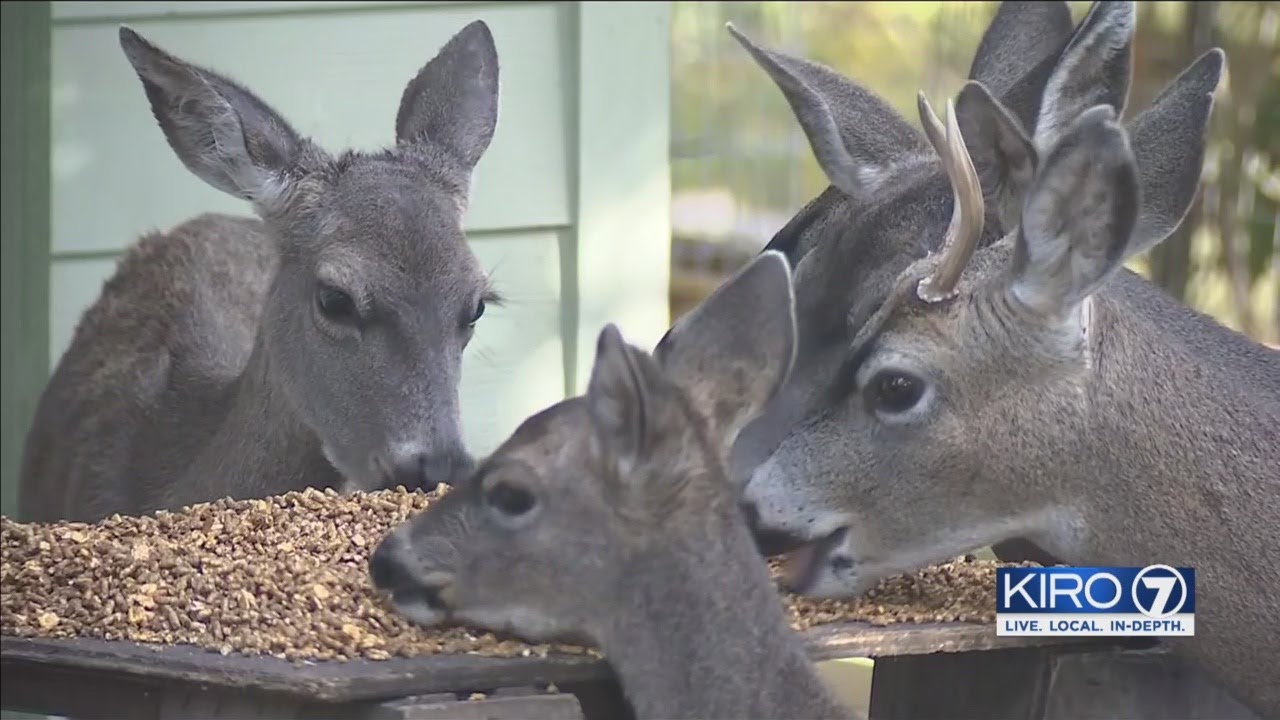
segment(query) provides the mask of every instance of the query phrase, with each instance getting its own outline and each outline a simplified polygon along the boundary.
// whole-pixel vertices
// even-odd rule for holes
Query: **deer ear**
[[[741,428],[761,410],[787,378],[794,361],[796,341],[795,303],[789,264],[781,253],[767,250],[725,282],[694,309],[679,319],[660,341],[653,354],[665,376],[681,388],[697,411],[711,422],[714,432],[722,441],[726,455]]]
[[[873,192],[883,176],[884,169],[903,155],[930,152],[921,135],[881,99],[827,67],[766,49],[754,43],[729,24],[727,29],[769,75],[782,92],[808,139],[819,164],[833,186],[853,197],[863,197]]]
[[[1215,48],[1205,53],[1164,89],[1151,105],[1127,125],[1138,166],[1142,204],[1134,236],[1132,253],[1139,253],[1163,241],[1179,226],[1189,209],[1199,187],[1205,148],[1207,128],[1213,105],[1213,96],[1224,68],[1225,56],[1222,50]]]
[[[982,83],[995,97],[1002,97],[1046,58],[1060,51],[1070,38],[1074,28],[1068,4],[1060,1],[1028,2],[1020,1],[1003,1],[979,43],[968,75],[969,79]]]
[[[996,208],[1003,228],[1013,228],[1017,223],[1021,213],[1021,203],[1034,178],[1037,159],[1036,151],[1017,120],[980,83],[971,81],[965,85],[956,101],[955,109],[956,119],[980,182],[987,205]]]
[[[1093,5],[1063,52],[1047,82],[1043,94],[1033,140],[1037,150],[1042,156],[1057,144],[1059,138],[1082,112],[1098,105],[1107,105],[1113,108],[1117,117],[1122,115],[1126,105],[1130,82],[1132,45],[1135,23],[1135,3],[1104,0]]]
[[[618,465],[619,474],[625,476],[643,454],[649,389],[646,383],[639,353],[626,343],[617,327],[611,323],[604,328],[598,337],[596,355],[586,394],[587,406],[592,419],[595,436],[601,445],[605,455]]]
[[[1128,256],[1139,205],[1139,187],[1135,161],[1123,128],[1116,122],[1114,108],[1102,104],[1085,112],[1069,127],[1046,158],[1026,198],[1016,246],[1010,291],[1014,300],[1045,318],[1060,319],[1073,313],[1083,301],[1119,267]]]
[[[442,47],[437,56],[426,64],[404,90],[396,120],[396,138],[399,143],[431,143],[449,153],[469,175],[489,146],[495,131],[498,113],[499,85],[498,57],[491,32],[483,21],[474,21],[462,29]]]
[[[305,152],[320,157],[320,151],[300,137],[274,109],[242,86],[215,72],[189,64],[159,49],[126,26],[119,27],[119,44],[143,85],[154,116],[174,152],[190,171],[215,188],[261,205],[279,197]]]

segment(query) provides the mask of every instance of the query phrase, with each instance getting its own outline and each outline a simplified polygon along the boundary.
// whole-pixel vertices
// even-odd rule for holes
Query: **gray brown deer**
[[[1133,11],[1118,4],[1095,6],[1049,79],[1032,134],[977,81],[965,86],[943,124],[921,98],[921,123],[949,178],[954,202],[886,216],[874,205],[849,231],[869,234],[932,233],[942,238],[940,251],[912,263],[895,277],[867,319],[853,325],[835,373],[806,380],[808,402],[788,410],[797,417],[746,483],[745,498],[759,530],[795,536],[807,545],[792,555],[787,582],[796,592],[829,597],[857,596],[883,578],[1013,537],[1025,537],[1068,564],[1138,566],[1161,562],[1197,569],[1197,636],[1169,639],[1172,648],[1194,660],[1263,718],[1280,715],[1280,690],[1273,661],[1280,649],[1274,629],[1280,578],[1280,354],[1178,303],[1122,264],[1163,240],[1179,224],[1198,186],[1207,123],[1225,59],[1219,49],[1199,57],[1126,127],[1119,122],[1129,79],[1108,58],[1127,51]],[[819,244],[802,262],[826,260],[828,273],[844,270]],[[1002,202],[1001,188],[1013,189],[1018,203]],[[1017,218],[997,219],[1015,207]]]
[[[945,176],[920,133],[864,88],[820,65],[767,50],[735,34],[783,91],[833,185],[779,231],[767,247],[785,251],[795,267],[799,336],[797,370],[766,411],[743,432],[730,463],[733,477],[742,484],[796,425],[839,384],[848,345],[885,296],[894,279],[911,262],[938,248],[951,193]],[[1089,98],[1101,99],[1121,111],[1126,104],[1135,16],[1132,2],[1096,2],[1074,31],[1064,3],[1003,3],[979,45],[970,73],[1029,134],[1034,132],[1043,114],[1049,124],[1083,110]],[[1165,128],[1177,127],[1177,113],[1208,113],[1210,98],[1186,83],[1206,78],[1185,76],[1130,124],[1134,149],[1145,184],[1149,186],[1141,230],[1154,242],[1174,231],[1197,187],[1198,172],[1177,172],[1173,168],[1200,167],[1204,142],[1165,146]],[[988,206],[983,246],[1014,229],[1020,201],[1031,176],[1029,168],[1012,165],[1018,156],[1003,146],[1009,137],[981,135],[966,140],[978,168]],[[992,546],[1002,559],[1054,563],[1060,560],[1024,539],[1011,539]],[[775,553],[786,547],[777,534],[763,529],[759,534],[764,550]],[[958,118],[967,135],[983,131],[970,125],[968,108],[961,106]]]
[[[741,483],[768,455],[790,425],[800,419],[791,409],[802,407],[810,389],[823,387],[837,370],[851,333],[869,317],[896,275],[912,261],[937,248],[939,232],[914,232],[906,226],[913,222],[933,223],[937,216],[916,219],[914,207],[939,208],[951,198],[945,177],[923,137],[873,94],[824,67],[759,48],[737,32],[737,37],[780,86],[832,180],[832,185],[788,222],[766,247],[786,252],[797,272],[796,283],[800,337],[796,374],[767,413],[749,428],[733,454],[732,473]],[[1073,36],[1088,34],[1123,5],[1101,4],[1075,29],[1066,2],[1004,2],[979,41],[968,77],[983,84],[1026,128],[1034,129],[1048,80]],[[1025,178],[992,176],[984,179],[993,195],[993,206],[1005,209],[987,220],[998,235],[1000,222],[1016,221],[1017,198]],[[999,543],[994,549],[1002,559],[1054,563],[1051,556],[1022,539]],[[1127,53],[1107,56],[1107,68],[1127,72]],[[804,263],[804,256],[821,245],[818,259]],[[777,546],[765,539],[763,547]],[[875,209],[876,218],[865,217]]]
[[[576,639],[604,650],[638,718],[823,718],[852,716],[832,698],[789,623],[764,559],[758,553],[723,465],[734,434],[786,377],[794,354],[794,319],[789,266],[780,253],[766,251],[671,328],[652,355],[627,344],[613,324],[602,331],[586,395],[564,401],[526,420],[478,469],[470,480],[388,535],[370,558],[371,579],[401,613],[423,626],[465,623],[534,640]]]
[[[134,514],[219,498],[265,496],[307,486],[370,489],[400,484],[432,487],[468,471],[471,461],[462,441],[459,394],[462,353],[494,292],[462,231],[473,169],[492,140],[498,113],[498,61],[490,30],[478,20],[457,33],[405,87],[395,122],[395,146],[380,152],[330,155],[242,85],[211,70],[183,62],[122,26],[120,45],[135,70],[164,137],[187,169],[214,187],[251,203],[258,219],[208,214],[143,238],[130,249],[80,322],[39,403],[25,448],[19,509],[25,520],[93,520],[113,513]]]

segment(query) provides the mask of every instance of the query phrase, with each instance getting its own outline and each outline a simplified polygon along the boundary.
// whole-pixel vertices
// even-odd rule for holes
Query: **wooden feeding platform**
[[[630,717],[630,713],[606,662],[586,654],[502,658],[462,654],[405,658],[298,663],[272,658],[222,654],[188,646],[159,646],[120,641],[2,637],[0,645],[4,709],[85,718],[296,718],[323,717],[461,720],[468,718],[534,718],[542,720]],[[861,622],[824,625],[803,631],[814,660],[860,657],[875,658],[870,716],[884,719],[948,717],[1016,718],[1145,717],[1250,717],[1198,674],[1157,647],[1138,647],[1133,641],[998,637],[992,625],[968,623],[900,624],[877,626]]]
[[[468,717],[468,707],[502,704],[512,713],[485,717],[526,717],[554,704],[558,714],[539,717],[618,717],[626,708],[606,662],[584,654],[505,658],[463,654],[372,661],[360,659],[299,664],[269,657],[226,655],[187,646],[155,646],[128,642],[85,639],[32,639],[0,638],[0,664],[5,708],[78,717],[297,717]],[[965,623],[874,626],[861,622],[816,627],[805,632],[814,660],[870,656],[879,660],[943,654],[954,663],[970,668],[995,651],[1036,647],[1036,638],[998,638],[993,627]],[[554,684],[562,693],[546,694],[548,684]],[[439,714],[422,714],[432,705]],[[483,692],[485,700],[470,699]]]
[[[0,606],[0,708],[78,718],[386,718],[446,720],[529,718],[540,720],[626,719],[631,714],[607,662],[587,647],[529,644],[461,628],[419,629],[379,601],[368,580],[368,553],[383,535],[447,491],[385,491],[347,495],[311,490],[258,500],[224,500],[151,516],[109,518],[99,523],[22,524],[0,517],[3,585]],[[997,637],[994,618],[995,563],[968,557],[883,581],[857,600],[831,601],[780,595],[814,660],[874,658],[870,711],[873,718],[1216,718],[1251,717],[1203,676],[1149,640]]]

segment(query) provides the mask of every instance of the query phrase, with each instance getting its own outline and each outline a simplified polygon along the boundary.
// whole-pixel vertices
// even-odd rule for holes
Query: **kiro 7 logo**
[[[1161,619],[1177,614],[1187,602],[1188,590],[1185,578],[1177,569],[1166,565],[1152,565],[1144,568],[1137,574],[1131,591],[1133,604],[1140,612],[1150,618]]]
[[[1159,563],[1144,567],[1087,567],[997,568],[997,636],[1134,636],[1157,637],[1194,635],[1195,571]]]

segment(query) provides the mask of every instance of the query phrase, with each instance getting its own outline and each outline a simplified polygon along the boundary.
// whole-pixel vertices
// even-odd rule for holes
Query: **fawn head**
[[[469,470],[471,462],[462,442],[459,395],[462,354],[494,293],[462,230],[474,168],[492,140],[498,113],[498,61],[490,30],[479,20],[459,31],[405,87],[395,121],[395,146],[380,152],[331,155],[297,132],[273,108],[237,82],[168,54],[126,27],[120,29],[120,45],[141,80],[154,116],[173,150],[190,171],[219,190],[251,202],[279,249],[279,268],[268,295],[258,339],[272,374],[273,391],[282,393],[351,488],[366,489],[398,485],[433,487]]]
[[[1094,295],[1126,260],[1165,239],[1181,222],[1198,186],[1207,122],[1224,61],[1220,50],[1209,51],[1186,70],[1126,129],[1118,120],[1129,77],[1109,67],[1107,52],[1126,52],[1132,14],[1097,5],[1048,81],[1035,134],[1028,138],[1016,120],[980,83],[969,82],[948,110],[945,128],[921,95],[920,114],[925,133],[947,170],[954,195],[953,211],[939,252],[915,261],[899,274],[869,319],[858,324],[830,381],[822,384],[770,457],[754,470],[743,494],[761,529],[806,542],[790,556],[788,582],[795,591],[827,597],[858,595],[883,578],[983,546],[1028,534],[1048,535],[1065,548],[1079,530],[1074,496],[1053,479],[1052,459],[1086,454],[1074,444],[1087,437],[1088,393],[1103,303]],[[994,243],[985,243],[992,177],[1027,177],[1009,231]]]
[[[390,534],[375,551],[370,566],[373,582],[403,614],[426,626],[458,621],[533,639],[580,638],[596,643],[617,610],[636,598],[627,584],[639,567],[674,569],[693,564],[697,573],[715,570],[690,560],[736,540],[750,548],[750,536],[740,514],[737,493],[725,474],[724,460],[736,431],[763,405],[789,372],[794,350],[794,319],[789,268],[781,253],[769,252],[759,257],[673,326],[651,355],[626,343],[613,324],[601,332],[587,394],[562,402],[528,419],[480,466],[469,481]]]

